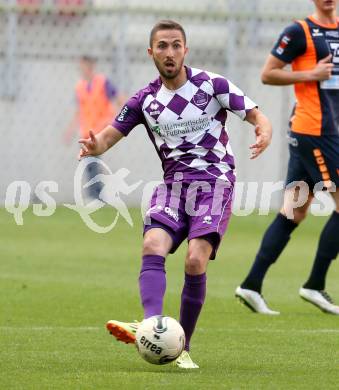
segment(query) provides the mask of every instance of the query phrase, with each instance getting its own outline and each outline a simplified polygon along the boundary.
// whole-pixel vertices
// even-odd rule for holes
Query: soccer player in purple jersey
[[[156,24],[151,31],[149,53],[161,76],[129,99],[111,126],[106,127],[97,135],[91,133],[89,138],[80,140],[82,147],[78,157],[101,155],[125,136],[137,125],[143,124],[162,162],[164,173],[164,183],[154,192],[145,222],[142,261],[139,283],[141,300],[144,310],[144,318],[162,314],[164,296],[166,287],[165,260],[168,254],[174,252],[184,239],[188,238],[188,248],[185,263],[185,279],[181,297],[180,320],[186,335],[185,350],[175,363],[182,368],[198,368],[188,354],[190,343],[206,294],[206,270],[209,259],[214,259],[220,242],[230,218],[235,173],[234,160],[225,126],[228,110],[255,126],[256,143],[250,147],[252,153],[251,158],[255,158],[263,152],[270,143],[272,130],[270,122],[258,109],[256,104],[238,88],[225,78],[216,74],[184,66],[184,60],[187,53],[186,36],[182,26],[173,21],[165,20]],[[134,343],[138,324],[128,323],[112,320],[107,323],[107,328],[118,340],[128,343]]]

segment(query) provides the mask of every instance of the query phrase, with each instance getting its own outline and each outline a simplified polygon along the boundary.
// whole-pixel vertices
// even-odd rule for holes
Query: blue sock
[[[326,275],[332,260],[336,258],[339,250],[339,213],[335,211],[333,213],[325,225],[320,236],[318,247],[316,255],[310,275],[308,280],[302,287],[315,290],[325,290],[325,283]]]
[[[265,275],[269,268],[277,259],[287,244],[290,238],[290,235],[298,225],[294,221],[290,220],[285,216],[279,213],[264,234],[261,245],[251,269],[247,277],[241,285],[242,288],[254,290],[261,293],[262,285]]]

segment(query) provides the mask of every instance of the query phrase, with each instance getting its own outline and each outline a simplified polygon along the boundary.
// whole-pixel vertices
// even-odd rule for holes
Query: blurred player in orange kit
[[[64,139],[65,143],[69,144],[74,133],[80,131],[80,135],[83,139],[89,137],[89,131],[92,130],[95,134],[112,122],[112,118],[114,118],[120,106],[120,98],[115,87],[108,78],[101,74],[96,72],[95,67],[95,58],[85,55],[80,58],[80,70],[82,78],[77,83],[75,88],[77,107],[76,112],[64,135]],[[97,163],[92,163],[87,166],[87,173],[89,181],[100,172]],[[96,199],[101,189],[101,183],[96,183],[89,187],[89,196]]]

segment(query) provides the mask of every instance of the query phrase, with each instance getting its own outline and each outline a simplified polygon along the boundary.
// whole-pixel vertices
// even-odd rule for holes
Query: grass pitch
[[[208,296],[192,344],[192,357],[201,366],[199,370],[187,372],[172,366],[153,366],[141,360],[133,346],[119,343],[107,334],[104,325],[111,318],[128,321],[141,318],[142,313],[139,301],[137,280],[140,264],[141,232],[141,218],[137,211],[133,211],[134,228],[129,227],[122,219],[109,234],[99,235],[89,230],[75,213],[62,207],[52,217],[39,218],[28,212],[24,213],[24,226],[16,226],[12,216],[0,209],[0,389],[160,389],[338,389],[339,367],[339,318],[325,314],[298,298],[298,289],[308,274],[324,219],[311,217],[293,234],[293,238],[280,260],[270,271],[265,286],[264,293],[273,309],[281,310],[281,316],[273,318],[252,314],[234,299],[234,290],[245,275],[253,259],[263,232],[273,217],[233,217],[216,261],[210,264],[208,274]],[[185,250],[184,244],[177,253],[169,257],[167,263],[168,284],[164,313],[177,318],[183,280],[183,261]],[[330,270],[327,287],[335,299],[339,302],[339,266],[335,263]],[[102,210],[99,219],[111,224],[113,216],[110,210]]]

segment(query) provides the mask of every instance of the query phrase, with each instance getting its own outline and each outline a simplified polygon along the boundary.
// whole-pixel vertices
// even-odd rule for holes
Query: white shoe
[[[199,368],[199,366],[193,362],[189,354],[186,350],[184,350],[174,363],[180,368],[185,369],[195,369]]]
[[[235,296],[251,310],[254,312],[262,314],[271,315],[279,315],[280,313],[281,312],[271,310],[267,305],[262,295],[257,292],[253,290],[248,289],[244,289],[239,286],[238,285],[235,292]]]
[[[335,315],[339,315],[339,306],[334,305],[332,300],[330,296],[324,291],[312,290],[313,289],[300,288],[299,293],[300,297],[306,301],[316,306],[321,310],[326,313],[334,314]]]

